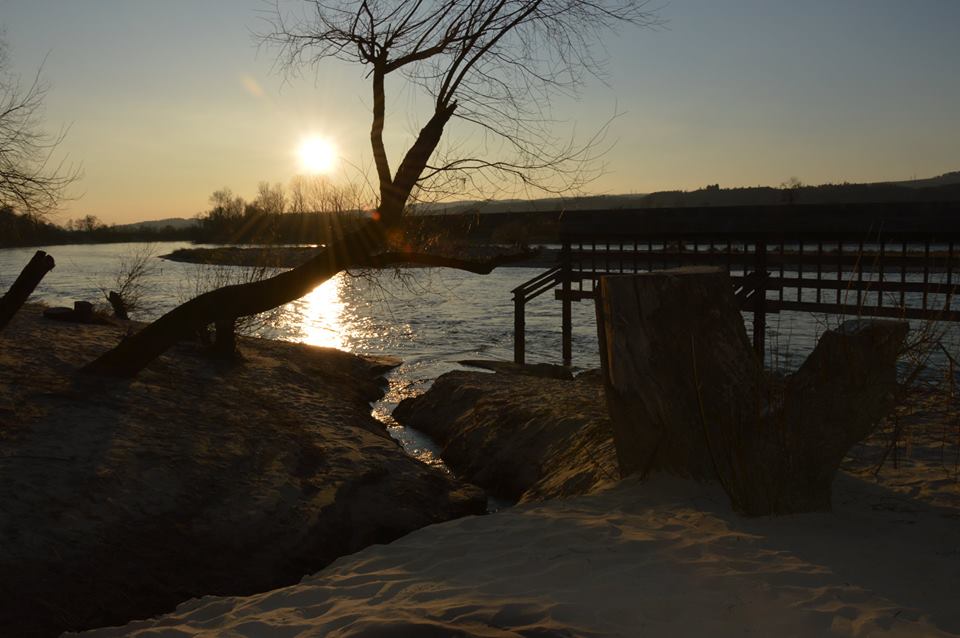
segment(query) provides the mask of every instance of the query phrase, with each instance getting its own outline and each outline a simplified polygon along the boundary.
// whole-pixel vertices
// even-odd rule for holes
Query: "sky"
[[[661,27],[623,29],[604,40],[608,58],[605,82],[589,81],[579,97],[554,103],[559,135],[595,132],[616,112],[606,138],[614,144],[603,159],[605,173],[585,189],[596,194],[642,193],[672,189],[694,189],[718,182],[722,186],[777,185],[795,176],[807,184],[911,179],[960,170],[960,0],[666,0],[654,2]],[[0,18],[7,46],[8,70],[27,79],[39,72],[48,87],[44,120],[49,131],[68,130],[58,154],[83,170],[55,222],[93,213],[108,224],[193,215],[208,209],[210,193],[224,187],[251,199],[260,181],[288,183],[301,169],[296,150],[303,139],[315,134],[333,140],[343,163],[332,179],[354,179],[369,168],[370,89],[360,67],[330,62],[291,79],[278,71],[274,51],[258,47],[254,33],[265,29],[263,18],[273,3],[249,0],[0,0]],[[394,158],[421,123],[412,92],[390,85],[386,143]]]

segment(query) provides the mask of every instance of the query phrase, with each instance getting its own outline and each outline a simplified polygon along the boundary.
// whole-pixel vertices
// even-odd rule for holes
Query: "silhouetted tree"
[[[214,192],[209,199],[211,208],[206,215],[200,218],[203,238],[208,241],[238,241],[237,234],[241,226],[246,207],[246,203],[241,196],[235,196],[231,190],[225,187]]]
[[[285,212],[287,205],[287,197],[282,184],[278,183],[272,185],[268,182],[263,181],[258,184],[257,197],[247,207],[245,211],[246,220],[245,225],[253,230],[254,241],[265,243],[270,243],[279,241],[280,225],[280,218]]]
[[[90,233],[105,228],[106,226],[96,215],[88,214],[82,218],[75,220],[75,230]]]
[[[33,215],[41,215],[54,209],[64,196],[66,188],[78,177],[78,171],[60,163],[53,162],[53,153],[64,137],[64,132],[54,135],[44,132],[41,122],[46,88],[41,81],[39,73],[27,84],[7,70],[6,44],[0,39],[0,204]]]
[[[388,224],[400,216],[416,188],[458,192],[506,177],[547,190],[566,190],[579,184],[592,156],[592,143],[580,146],[557,139],[549,107],[556,95],[576,92],[586,74],[599,74],[603,62],[594,54],[604,35],[620,24],[652,24],[652,16],[642,10],[646,2],[626,0],[448,0],[441,2],[386,2],[375,0],[345,0],[338,2],[307,0],[302,13],[284,12],[278,4],[272,29],[263,39],[281,48],[281,63],[291,72],[332,58],[363,66],[371,82],[373,115],[370,136],[379,189],[379,213]],[[393,172],[383,140],[386,112],[387,79],[397,75],[428,97],[433,111]],[[458,143],[456,149],[437,152],[444,130],[453,119],[472,130],[481,148],[475,155]]]
[[[593,144],[558,143],[553,134],[548,106],[556,94],[575,92],[586,75],[599,73],[603,61],[594,54],[604,35],[621,24],[651,24],[651,17],[640,0],[473,0],[413,1],[343,0],[339,2],[305,1],[306,12],[292,14],[277,6],[272,30],[263,36],[265,42],[279,46],[282,65],[292,71],[334,58],[363,66],[371,82],[372,100],[371,148],[376,169],[379,203],[369,222],[331,242],[326,250],[301,266],[266,280],[211,291],[182,304],[92,363],[88,371],[132,376],[179,339],[209,324],[270,309],[300,297],[341,270],[408,262],[461,268],[488,273],[497,261],[480,263],[443,255],[418,253],[403,237],[401,217],[414,192],[427,186],[442,191],[505,177],[544,188],[567,188],[579,182],[584,164],[593,159]],[[425,93],[432,103],[429,116],[393,171],[384,142],[387,78],[397,76]],[[450,155],[437,149],[452,118],[478,129],[485,154]],[[504,149],[506,156],[493,158],[494,149]],[[551,186],[548,176],[561,180]]]
[[[802,181],[796,177],[791,177],[790,179],[780,184],[782,201],[787,204],[792,204],[798,201],[804,185]]]

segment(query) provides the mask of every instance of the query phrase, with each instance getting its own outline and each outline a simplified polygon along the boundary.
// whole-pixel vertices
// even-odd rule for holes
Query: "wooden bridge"
[[[830,314],[949,321],[960,321],[955,271],[960,272],[960,202],[940,204],[916,203],[653,209],[565,213],[561,227],[561,251],[557,265],[514,289],[515,317],[514,359],[521,364],[525,361],[525,306],[528,301],[552,290],[561,307],[561,345],[564,364],[570,365],[572,357],[572,303],[592,299],[600,277],[695,265],[724,267],[730,274],[742,310],[753,313],[753,345],[763,355],[767,314],[788,310]]]

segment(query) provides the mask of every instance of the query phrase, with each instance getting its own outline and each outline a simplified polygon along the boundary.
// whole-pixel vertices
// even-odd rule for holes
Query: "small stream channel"
[[[391,437],[397,441],[408,455],[428,465],[455,477],[460,478],[442,459],[442,447],[428,435],[415,429],[402,425],[393,418],[392,413],[401,399],[417,396],[427,391],[432,384],[432,380],[422,380],[411,382],[402,371],[403,365],[393,369],[385,375],[388,385],[384,396],[371,404],[372,416],[383,423]],[[487,493],[487,513],[492,513],[513,506],[516,502]]]

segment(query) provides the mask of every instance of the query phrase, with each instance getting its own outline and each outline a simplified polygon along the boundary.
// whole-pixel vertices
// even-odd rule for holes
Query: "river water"
[[[436,448],[428,438],[400,427],[389,415],[401,399],[422,393],[433,379],[447,371],[463,368],[455,362],[465,359],[513,359],[513,307],[511,289],[542,272],[543,268],[504,268],[483,276],[446,269],[419,268],[380,272],[374,278],[343,272],[306,296],[279,309],[266,321],[251,327],[252,335],[332,347],[360,354],[385,355],[400,358],[403,363],[389,375],[387,396],[373,407],[374,413],[413,456],[437,465]],[[233,267],[213,267],[167,261],[158,257],[180,248],[201,247],[183,241],[152,244],[107,244],[54,246],[45,248],[56,260],[56,267],[43,280],[30,299],[50,305],[71,306],[76,299],[106,304],[100,288],[115,288],[116,276],[135,255],[148,251],[150,268],[143,279],[143,310],[132,314],[132,318],[149,322],[216,281],[240,281],[248,269]],[[529,361],[560,363],[560,304],[545,294],[527,306],[527,352]],[[599,365],[592,304],[582,303],[574,309],[574,365],[585,368]],[[0,249],[0,290],[5,291],[38,248]]]
[[[513,288],[541,273],[544,268],[504,267],[484,276],[445,269],[422,268],[380,272],[374,277],[343,273],[319,286],[308,295],[277,310],[269,320],[251,327],[253,335],[338,348],[359,354],[389,355],[404,362],[390,374],[388,393],[373,411],[410,453],[430,463],[437,463],[433,444],[423,436],[405,430],[390,419],[391,410],[401,399],[419,394],[441,373],[461,368],[456,362],[465,359],[513,360]],[[111,244],[52,246],[48,250],[58,264],[41,283],[31,299],[51,305],[72,305],[74,300],[103,301],[102,288],[115,288],[115,277],[135,255],[147,253],[149,268],[143,279],[143,309],[132,318],[149,322],[214,282],[242,280],[247,269],[236,267],[212,267],[166,261],[158,257],[179,248],[197,246],[183,242],[165,242],[156,244]],[[800,364],[825,328],[837,325],[837,318],[803,313],[785,312],[768,316],[768,365],[789,370]],[[560,304],[548,293],[528,303],[526,314],[526,346],[528,362],[560,363]],[[573,365],[581,370],[599,365],[593,303],[581,302],[573,305]],[[0,290],[5,291],[37,248],[0,249]],[[951,329],[948,341],[956,344],[956,329]]]

